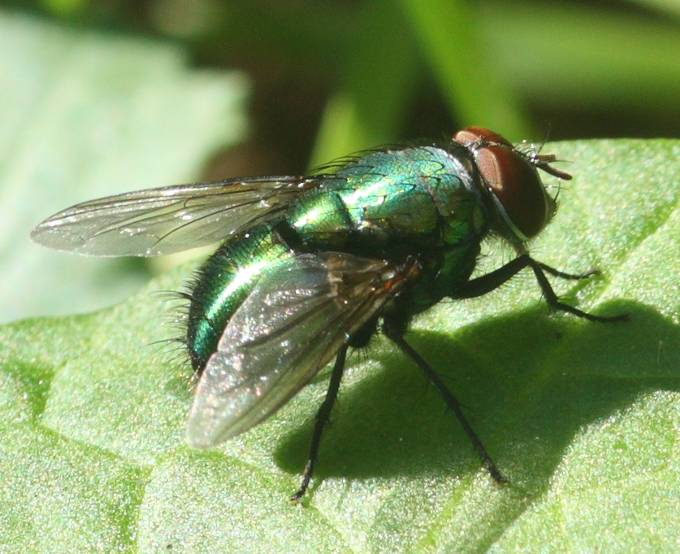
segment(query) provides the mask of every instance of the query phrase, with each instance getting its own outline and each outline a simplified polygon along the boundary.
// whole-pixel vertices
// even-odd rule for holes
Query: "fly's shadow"
[[[462,329],[454,338],[431,331],[412,332],[411,343],[441,375],[463,404],[465,413],[495,461],[512,483],[535,492],[544,490],[575,434],[586,426],[627,408],[641,395],[658,390],[680,391],[680,326],[640,303],[617,301],[603,306],[602,313],[630,313],[629,323],[609,325],[546,316],[543,306],[517,314],[498,317]],[[480,461],[452,413],[447,411],[437,391],[425,381],[420,370],[395,349],[377,358],[383,369],[341,390],[339,400],[331,416],[331,424],[321,444],[317,478],[427,477],[448,474],[463,475],[480,471]],[[279,445],[275,453],[278,466],[295,475],[304,467],[313,422],[311,418]]]

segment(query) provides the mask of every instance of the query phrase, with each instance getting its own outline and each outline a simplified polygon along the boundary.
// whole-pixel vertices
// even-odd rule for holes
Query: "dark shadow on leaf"
[[[409,333],[409,341],[440,372],[465,407],[468,418],[511,483],[535,496],[544,492],[556,467],[578,429],[629,406],[642,394],[657,390],[680,391],[680,327],[650,308],[636,302],[620,301],[604,305],[598,314],[629,313],[631,320],[625,323],[605,324],[577,321],[567,316],[547,317],[543,308],[491,319],[461,329],[454,338],[432,331]],[[394,349],[394,353],[379,357],[383,370],[342,391],[324,439],[315,477],[339,476],[351,479],[476,473],[481,464],[455,418],[445,408],[436,390],[426,382],[419,370]],[[313,422],[309,420],[280,444],[275,454],[278,465],[292,474],[300,474],[305,463]]]

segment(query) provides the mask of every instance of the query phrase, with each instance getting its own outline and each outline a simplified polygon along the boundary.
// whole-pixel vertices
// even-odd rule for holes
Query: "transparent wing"
[[[209,183],[202,183],[156,188],[126,193],[85,202],[64,210],[43,221],[33,230],[32,237],[36,242],[55,249],[100,256],[152,256],[170,253],[217,242],[239,229],[272,217],[283,209],[304,190],[318,186],[321,177],[310,178],[298,177],[258,177]]]
[[[233,316],[222,335],[217,352],[210,358],[198,384],[187,427],[187,440],[194,447],[210,447],[247,430],[267,417],[285,403],[313,377],[334,355],[351,334],[366,322],[377,315],[387,300],[394,296],[413,273],[414,268],[396,269],[385,261],[361,258],[341,253],[305,254],[293,257],[262,278]]]

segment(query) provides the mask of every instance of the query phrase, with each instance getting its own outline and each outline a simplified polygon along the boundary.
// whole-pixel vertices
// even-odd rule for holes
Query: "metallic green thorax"
[[[194,367],[201,369],[215,350],[222,332],[231,316],[263,273],[269,271],[294,251],[342,251],[362,256],[400,262],[408,256],[416,256],[423,267],[421,277],[406,294],[396,300],[401,305],[397,308],[411,315],[427,309],[445,297],[453,295],[458,287],[469,278],[479,252],[479,245],[488,227],[477,175],[472,170],[465,149],[454,146],[446,149],[435,147],[416,147],[368,153],[339,169],[335,174],[319,176],[319,186],[301,195],[279,220],[257,226],[227,240],[208,261],[197,276],[189,315],[188,344]]]

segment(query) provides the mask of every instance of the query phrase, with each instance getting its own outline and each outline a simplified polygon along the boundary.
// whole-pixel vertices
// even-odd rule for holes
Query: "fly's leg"
[[[325,398],[316,415],[315,422],[307,463],[306,463],[300,487],[291,497],[291,501],[298,501],[303,497],[307,490],[310,483],[318,455],[321,438],[324,428],[328,421],[330,413],[337,397],[345,365],[347,349],[349,345],[345,344],[340,349],[337,355],[329,386]]]
[[[386,321],[385,330],[387,335],[400,349],[409,358],[416,363],[430,381],[437,389],[443,398],[447,405],[453,412],[460,423],[480,458],[484,466],[497,483],[503,484],[508,482],[496,465],[463,413],[460,403],[453,394],[446,386],[442,379],[417,351],[412,348],[398,331],[391,330]]]
[[[600,316],[588,313],[564,303],[560,302],[545,274],[548,273],[554,276],[567,279],[581,279],[589,277],[598,273],[596,270],[581,274],[571,274],[562,272],[535,260],[527,254],[523,254],[498,269],[480,277],[470,280],[457,290],[455,296],[457,298],[470,298],[480,296],[496,289],[506,282],[521,270],[527,267],[531,268],[549,306],[555,310],[564,311],[591,321],[606,322],[624,321],[628,319],[628,314],[613,316]]]
[[[625,321],[629,319],[628,314],[622,314],[615,316],[600,316],[589,313],[564,303],[559,300],[544,272],[548,266],[542,267],[543,265],[531,259],[530,265],[533,271],[539,285],[549,306],[554,309],[570,313],[574,315],[591,321],[604,322],[610,322]]]
[[[560,271],[552,267],[547,265],[540,262],[536,262],[540,269],[552,275],[563,279],[572,280],[580,280],[588,278],[592,276],[599,275],[602,273],[598,270],[591,270],[583,273],[577,274],[572,274]]]

